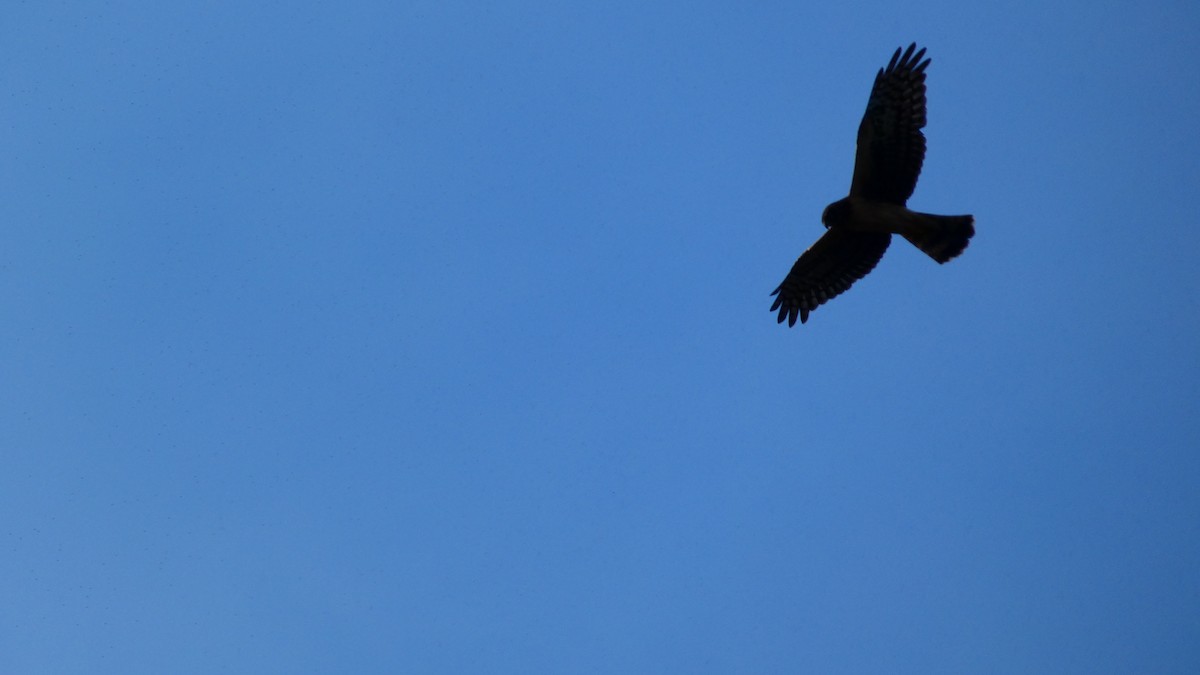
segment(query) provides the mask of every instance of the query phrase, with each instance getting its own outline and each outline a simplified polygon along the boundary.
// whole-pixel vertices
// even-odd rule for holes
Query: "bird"
[[[962,253],[975,233],[973,215],[944,216],[912,211],[906,205],[914,190],[924,159],[927,141],[921,130],[926,124],[926,100],[925,71],[931,61],[913,42],[905,49],[897,48],[886,67],[877,72],[858,132],[854,170],[848,196],[828,205],[820,218],[827,231],[801,255],[772,296],[776,296],[770,311],[778,311],[777,324],[787,320],[789,327],[806,322],[811,311],[844,292],[873,269],[886,251],[894,233],[902,236],[941,265]]]

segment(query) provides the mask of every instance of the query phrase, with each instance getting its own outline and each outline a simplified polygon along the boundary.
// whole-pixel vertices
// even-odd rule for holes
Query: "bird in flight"
[[[771,312],[778,310],[777,322],[806,322],[810,312],[845,291],[874,268],[889,245],[892,233],[901,235],[940,264],[960,255],[974,234],[973,215],[947,216],[920,213],[906,208],[922,167],[927,142],[921,130],[926,124],[925,70],[931,59],[923,59],[926,49],[916,50],[915,42],[902,52],[898,47],[887,66],[878,72],[858,131],[855,164],[849,195],[827,206],[821,220],[828,230],[800,257],[776,290]]]

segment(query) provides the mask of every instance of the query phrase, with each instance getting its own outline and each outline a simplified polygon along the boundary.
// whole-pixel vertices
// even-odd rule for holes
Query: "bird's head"
[[[828,205],[823,212],[821,219],[822,223],[828,228],[833,227],[846,222],[849,218],[850,205],[847,199],[842,199]]]

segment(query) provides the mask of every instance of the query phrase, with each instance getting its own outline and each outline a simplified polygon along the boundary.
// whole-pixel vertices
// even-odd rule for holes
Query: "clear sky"
[[[6,2],[0,16],[0,671],[7,673],[1194,673],[1200,670],[1200,135],[1200,6],[1193,2],[820,3],[438,2]],[[848,189],[857,128],[876,69],[912,40],[930,49],[928,155],[912,208],[975,215],[978,233],[963,256],[941,267],[899,239],[872,274],[792,330],[776,324],[768,294],[821,232],[820,212]]]

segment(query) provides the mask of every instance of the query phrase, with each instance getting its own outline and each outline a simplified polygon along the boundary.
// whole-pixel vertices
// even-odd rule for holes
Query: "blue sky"
[[[1196,272],[1200,13],[1193,3],[718,3],[151,3],[8,3],[0,25],[0,498],[0,671],[18,673],[406,672],[410,673],[1195,672],[1200,660],[1200,274]],[[875,73],[896,47],[914,40],[930,49],[928,155],[912,208],[975,215],[978,233],[963,256],[941,267],[899,240],[872,274],[792,330],[775,324],[768,294],[821,231],[820,211],[848,190],[857,126]]]

